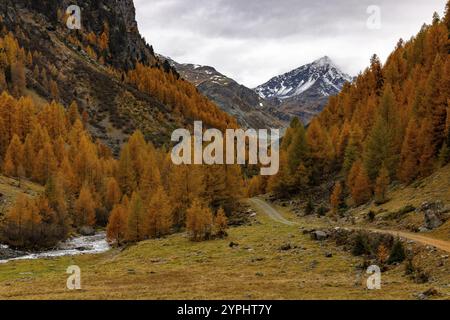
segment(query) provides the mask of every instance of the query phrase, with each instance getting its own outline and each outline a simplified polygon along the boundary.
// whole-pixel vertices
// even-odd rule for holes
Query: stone
[[[232,248],[240,246],[239,245],[239,244],[234,242],[230,242],[229,247]]]
[[[445,213],[446,209],[442,201],[437,201],[435,202],[425,202],[421,204],[421,206],[416,211],[424,214],[424,228],[431,230],[435,229],[443,225],[445,221]]]
[[[95,235],[95,229],[89,226],[84,226],[79,229],[79,233],[84,236],[91,236]]]
[[[315,231],[317,230],[314,229],[303,229],[302,232],[304,235],[310,234]]]
[[[328,234],[326,232],[322,231],[314,231],[309,235],[311,235],[311,239],[314,240],[319,241],[323,241],[327,239],[328,238]]]
[[[281,251],[288,251],[292,249],[292,245],[289,243],[285,243],[287,244],[283,244],[280,248]]]
[[[441,226],[444,222],[438,217],[437,213],[431,210],[428,210],[424,213],[425,217],[425,227],[432,230],[437,228]]]
[[[435,288],[431,288],[420,294],[418,296],[419,301],[420,300],[426,300],[430,298],[431,297],[438,296],[440,295],[439,291]]]

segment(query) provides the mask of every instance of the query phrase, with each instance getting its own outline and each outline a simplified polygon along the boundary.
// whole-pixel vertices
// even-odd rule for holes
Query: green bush
[[[369,255],[371,254],[371,251],[369,239],[367,234],[362,232],[359,232],[355,237],[353,242],[352,253],[352,254],[356,256]]]
[[[322,217],[326,215],[326,214],[329,210],[329,209],[323,206],[320,206],[317,211],[317,215],[320,217]]]
[[[388,264],[401,263],[406,259],[406,254],[403,243],[400,239],[397,239],[394,243],[393,247],[392,247],[388,261],[387,260]]]
[[[376,216],[375,212],[371,210],[372,211],[369,211],[367,215],[367,219],[369,222],[373,222],[374,221]]]
[[[312,215],[314,213],[315,209],[314,204],[312,200],[313,199],[309,199],[305,208],[305,214],[308,215]]]

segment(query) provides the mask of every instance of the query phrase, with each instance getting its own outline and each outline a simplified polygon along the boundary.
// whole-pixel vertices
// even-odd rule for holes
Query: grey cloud
[[[355,74],[367,66],[371,54],[378,53],[384,60],[400,37],[408,38],[415,34],[424,22],[430,22],[433,11],[442,11],[447,0],[343,0],[339,1],[317,0],[135,0],[138,16],[138,21],[141,31],[157,51],[180,61],[212,65],[222,72],[249,86],[255,86],[265,81],[272,76],[311,61],[323,55],[329,55],[349,73]],[[368,16],[366,10],[369,5],[380,5],[382,16],[382,30],[367,30],[366,23]]]

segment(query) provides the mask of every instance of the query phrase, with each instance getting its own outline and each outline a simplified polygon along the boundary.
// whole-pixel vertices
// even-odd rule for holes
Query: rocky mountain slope
[[[174,105],[166,102],[167,92],[162,93],[163,88],[168,88],[169,84],[161,82],[158,92],[130,82],[128,72],[140,65],[158,69],[170,76],[165,77],[161,76],[162,81],[172,81],[171,88],[185,86],[174,69],[156,57],[151,46],[140,35],[135,17],[135,8],[132,0],[89,0],[80,2],[81,14],[81,30],[72,30],[67,27],[65,22],[67,18],[66,10],[72,2],[64,0],[44,0],[40,1],[28,0],[4,0],[0,6],[0,29],[10,32],[28,58],[25,67],[25,86],[16,96],[26,95],[33,97],[36,103],[43,104],[55,100],[67,107],[73,102],[77,103],[80,113],[84,113],[88,129],[94,137],[100,139],[117,152],[120,146],[134,130],[140,129],[148,139],[159,145],[167,142],[174,129],[191,125],[193,121],[186,113],[174,112]],[[205,105],[203,113],[206,117],[210,114],[224,118],[229,117],[214,106]],[[193,100],[203,98],[195,91]]]
[[[286,123],[272,114],[274,111],[272,103],[261,97],[252,90],[238,83],[234,80],[222,74],[212,67],[190,64],[181,64],[169,58],[161,56],[161,59],[167,60],[180,74],[183,78],[197,86],[198,89],[211,100],[215,102],[222,110],[234,116],[242,127],[251,128],[267,128],[272,127],[277,128],[284,127]]]
[[[325,56],[309,64],[300,67],[287,73],[275,77],[254,89],[260,97],[269,101],[276,106],[278,116],[287,120],[295,116],[299,117],[307,124],[314,116],[322,111],[327,102],[329,97],[338,94],[341,90],[344,84],[352,81],[352,77],[344,73],[340,69],[329,57]]]

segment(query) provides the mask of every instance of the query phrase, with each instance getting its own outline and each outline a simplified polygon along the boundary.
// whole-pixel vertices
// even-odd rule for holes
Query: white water
[[[9,259],[4,260],[0,260],[0,264],[10,262],[8,261],[27,260],[31,260],[45,258],[51,258],[67,256],[72,256],[84,254],[97,254],[102,253],[108,251],[110,247],[107,241],[105,232],[101,232],[93,236],[84,236],[76,237],[60,243],[56,249],[54,250],[36,253],[28,253],[25,255],[20,257]],[[4,245],[0,246],[4,248],[8,247]]]

